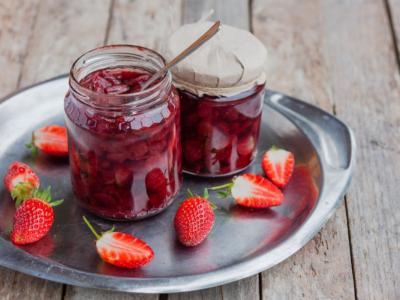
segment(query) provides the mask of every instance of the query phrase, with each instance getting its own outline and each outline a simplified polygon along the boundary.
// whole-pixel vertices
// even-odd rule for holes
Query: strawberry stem
[[[99,235],[89,221],[84,215],[83,218],[83,219],[86,224],[89,228],[96,238],[97,240],[101,238],[101,235]]]
[[[278,147],[277,146],[273,144],[270,149],[271,150],[277,150],[280,148]]]
[[[227,197],[231,194],[227,191],[218,191],[217,194],[217,198],[222,199],[228,198]]]
[[[12,199],[13,198],[16,202],[15,204],[17,208],[23,201],[32,197],[35,188],[32,183],[28,182],[22,182],[15,186],[14,188],[11,192]]]
[[[24,145],[26,146],[26,148],[30,150],[33,157],[36,157],[38,154],[38,149],[34,143],[33,142],[29,144]]]
[[[207,188],[205,188],[203,194],[203,198],[208,199],[209,197],[209,193]]]
[[[215,204],[214,203],[209,201],[209,203],[212,209],[215,210],[219,209],[219,207]]]
[[[63,203],[64,201],[64,199],[59,199],[61,200],[57,200],[53,202],[49,203],[52,207],[55,207]]]
[[[49,203],[52,201],[51,192],[51,186],[49,186],[45,189],[35,189],[32,194],[32,197],[41,199],[43,201],[47,203]]]
[[[228,197],[231,193],[231,188],[232,188],[234,184],[233,182],[230,182],[225,184],[209,188],[212,189],[210,190],[217,191],[217,198],[222,199],[224,199]]]
[[[111,228],[105,232],[103,232],[103,234],[106,233],[111,233],[115,231],[115,225],[113,225],[112,228]]]
[[[187,192],[189,196],[190,197],[194,197],[194,195],[192,191],[191,191],[188,187]]]
[[[229,183],[213,187],[209,188],[210,189],[214,191],[216,190],[225,189],[230,189],[233,185],[232,181],[231,183],[230,181]]]

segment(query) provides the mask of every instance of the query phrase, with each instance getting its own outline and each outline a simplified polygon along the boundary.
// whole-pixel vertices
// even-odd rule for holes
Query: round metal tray
[[[5,188],[0,189],[0,265],[18,271],[49,280],[80,286],[143,293],[160,293],[190,291],[220,285],[247,277],[270,268],[293,254],[308,242],[321,228],[338,206],[349,183],[354,164],[355,142],[351,130],[335,117],[315,107],[290,97],[271,91],[266,92],[257,160],[246,171],[261,173],[260,164],[261,154],[273,144],[286,148],[294,152],[296,159],[296,168],[290,183],[284,190],[285,198],[282,206],[270,209],[253,210],[235,206],[232,199],[223,200],[213,199],[222,209],[217,211],[215,227],[205,242],[195,248],[185,248],[177,242],[173,228],[173,217],[180,202],[184,199],[187,188],[200,194],[203,187],[222,184],[231,178],[206,179],[185,175],[183,188],[173,204],[164,212],[154,217],[141,221],[116,224],[116,229],[131,233],[145,240],[155,250],[155,258],[148,266],[134,270],[123,270],[101,262],[95,250],[94,238],[82,221],[82,214],[88,215],[96,227],[105,230],[111,227],[111,222],[91,216],[76,205],[70,185],[68,160],[40,156],[33,160],[24,146],[30,139],[31,131],[43,125],[53,123],[64,124],[63,99],[68,87],[67,77],[62,76],[28,88],[8,97],[0,106],[0,177],[13,160],[26,161],[39,173],[43,186],[52,185],[54,197],[66,199],[64,204],[56,208],[56,220],[51,232],[42,240],[29,246],[15,247],[8,239],[15,207]]]

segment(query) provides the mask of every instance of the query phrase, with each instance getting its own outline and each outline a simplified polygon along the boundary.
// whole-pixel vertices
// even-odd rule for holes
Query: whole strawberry
[[[68,156],[68,145],[67,130],[65,127],[57,125],[49,125],[35,130],[32,134],[32,140],[31,144],[26,145],[32,152],[35,156],[39,150],[44,153],[55,156]]]
[[[21,205],[19,205],[14,216],[13,224],[13,228],[11,232],[11,241],[15,244],[21,245],[33,243],[41,239],[48,233],[52,226],[54,221],[54,214],[53,207],[62,203],[64,200],[60,200],[52,202],[50,191],[50,187],[45,190],[35,190],[31,198],[24,200]]]
[[[266,175],[273,183],[279,187],[283,187],[287,185],[293,173],[295,161],[294,156],[292,153],[286,150],[273,146],[263,155],[262,160],[262,167]]]
[[[215,217],[212,204],[207,200],[208,196],[206,192],[204,197],[196,196],[192,195],[185,200],[179,207],[175,215],[174,224],[178,239],[184,246],[195,246],[203,242],[211,231],[215,221]]]
[[[114,232],[114,227],[111,229],[101,234],[98,234],[86,217],[82,216],[84,221],[95,236],[97,240],[96,243],[96,248],[99,255],[102,260],[112,265],[128,269],[141,267],[149,263],[154,257],[154,253],[151,247],[149,246],[143,241],[129,234],[121,232]]]
[[[40,182],[39,178],[33,170],[26,164],[21,162],[15,161],[8,167],[6,174],[4,178],[4,184],[7,189],[11,194],[11,195],[16,202],[17,206],[20,204],[22,200],[32,195],[32,192],[40,186]]]
[[[278,206],[282,204],[284,196],[280,189],[267,179],[259,175],[249,173],[236,176],[231,183],[211,188],[215,190],[225,189],[227,191],[222,191],[218,193],[220,198],[225,198],[230,194],[235,200],[238,205],[253,208],[266,208],[274,206]]]

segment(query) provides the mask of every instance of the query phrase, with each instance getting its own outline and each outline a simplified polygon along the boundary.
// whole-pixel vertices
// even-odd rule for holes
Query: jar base
[[[79,206],[86,211],[91,214],[102,219],[117,222],[129,222],[138,221],[155,216],[163,212],[168,208],[169,208],[174,201],[177,195],[174,195],[166,205],[158,210],[154,211],[142,216],[129,217],[125,218],[112,217],[104,215],[103,214],[94,212],[93,210],[89,208],[79,201],[77,201]]]

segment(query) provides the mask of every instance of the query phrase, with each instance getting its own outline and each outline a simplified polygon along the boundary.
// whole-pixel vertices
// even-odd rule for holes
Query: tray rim
[[[311,143],[317,153],[323,177],[327,176],[327,173],[334,171],[327,164],[322,155],[309,135],[293,120],[295,116],[289,117],[277,103],[267,103],[267,93],[271,98],[275,96],[290,99],[326,115],[338,122],[346,129],[350,143],[349,165],[339,175],[335,175],[337,179],[342,178],[338,184],[340,191],[331,191],[331,200],[329,207],[313,226],[307,234],[303,233],[305,227],[320,206],[321,200],[326,195],[326,190],[323,185],[316,205],[308,218],[293,235],[271,250],[252,259],[248,259],[210,272],[200,274],[171,277],[143,278],[121,277],[108,275],[96,274],[79,270],[63,265],[45,263],[44,259],[33,255],[14,246],[7,240],[0,238],[0,266],[8,268],[26,274],[55,282],[83,287],[137,293],[162,293],[185,292],[203,289],[222,285],[248,277],[266,270],[278,264],[291,256],[303,247],[319,232],[336,210],[343,200],[344,195],[351,181],[355,163],[356,144],[354,134],[351,128],[332,114],[306,102],[278,92],[267,90],[264,103],[295,125],[306,137]],[[30,85],[8,94],[0,99],[0,108],[15,96],[28,90],[50,82],[68,78],[68,74],[64,74]],[[280,248],[285,249],[271,261],[264,259],[272,254],[279,253]],[[16,265],[9,261],[22,261]],[[113,280],[117,280],[118,284],[109,284]],[[283,247],[291,241],[291,247]]]

